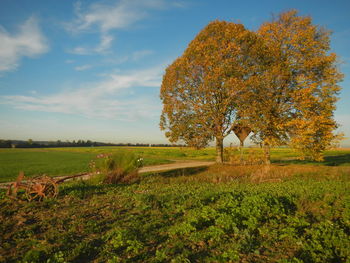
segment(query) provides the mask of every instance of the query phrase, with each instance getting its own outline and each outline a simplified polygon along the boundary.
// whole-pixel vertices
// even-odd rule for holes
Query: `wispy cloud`
[[[72,22],[66,24],[66,29],[73,32],[85,32],[98,29],[98,31],[106,33],[112,30],[126,28],[147,16],[150,9],[157,9],[165,7],[165,0],[122,0],[120,1],[114,1],[114,3],[110,5],[96,3],[91,5],[86,9],[84,10],[81,2],[77,2],[75,6],[75,11],[77,18]]]
[[[16,69],[19,65],[22,57],[34,57],[44,53],[48,51],[49,47],[47,41],[45,37],[42,33],[39,27],[38,21],[35,17],[31,17],[21,25],[20,25],[17,33],[12,34],[8,32],[0,25],[0,72],[11,71]]]
[[[152,50],[141,50],[133,52],[132,56],[132,60],[137,61],[144,58],[145,57],[150,55],[154,53]]]
[[[73,54],[80,55],[88,55],[93,54],[92,49],[85,47],[84,47],[78,46],[80,47],[76,47],[72,49],[69,49],[68,52]]]
[[[92,65],[86,64],[87,65],[76,66],[74,69],[77,71],[84,71],[89,69],[93,66]]]
[[[115,38],[108,34],[104,34],[101,36],[100,43],[95,47],[93,47],[79,46],[69,50],[67,51],[70,53],[78,55],[87,55],[100,54],[104,54],[108,53],[114,39]]]
[[[101,40],[99,44],[95,49],[96,52],[99,53],[103,53],[107,51],[111,46],[114,39],[113,37],[107,34],[103,34],[101,37]]]
[[[100,33],[100,43],[95,47],[89,47],[79,46],[69,50],[72,53],[82,55],[86,55],[100,53],[106,53],[112,45],[114,38],[111,32],[115,30],[126,29],[133,25],[137,22],[149,16],[151,10],[154,10],[166,8],[170,6],[175,7],[180,7],[182,6],[181,2],[175,1],[171,4],[163,0],[121,0],[119,1],[114,1],[113,4],[106,5],[108,4],[95,3],[87,7],[83,7],[82,2],[76,2],[75,9],[76,18],[72,21],[64,24],[67,30],[73,33],[87,33],[96,32]]]
[[[91,118],[112,119],[132,121],[142,118],[149,118],[159,114],[159,105],[154,104],[154,98],[136,94],[129,96],[133,88],[159,87],[161,82],[161,75],[164,67],[155,68],[125,73],[115,73],[105,76],[104,80],[96,83],[88,83],[83,86],[85,87],[74,90],[67,90],[59,93],[46,96],[41,96],[37,93],[30,96],[12,95],[14,96],[0,96],[0,103],[11,105],[15,108],[30,111],[56,112],[58,113],[75,114]]]
[[[75,62],[74,60],[68,59],[66,60],[65,61],[66,64],[71,64]]]

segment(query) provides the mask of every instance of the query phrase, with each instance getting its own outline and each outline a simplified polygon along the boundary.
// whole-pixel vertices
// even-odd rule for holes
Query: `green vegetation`
[[[105,153],[115,152],[127,150],[133,151],[137,155],[143,157],[146,165],[152,165],[171,162],[173,160],[182,160],[186,159],[195,160],[214,160],[215,153],[215,149],[211,148],[207,148],[199,150],[194,150],[193,148],[181,147],[93,147],[89,148],[85,147],[79,148],[52,148],[47,150],[54,151],[64,151],[84,153],[92,153],[96,154]]]
[[[14,180],[18,175],[19,171],[24,171],[26,176],[30,177],[35,175],[44,174],[51,176],[68,175],[88,171],[90,161],[99,154],[112,153],[116,153],[127,150],[132,151],[135,155],[143,158],[143,162],[144,166],[170,163],[176,160],[192,159],[197,160],[211,160],[214,155],[214,149],[205,149],[198,151],[192,149],[182,148],[167,148],[135,147],[82,147],[73,147],[71,148],[58,148],[36,149],[0,149],[0,182],[4,182]]]
[[[191,148],[167,147],[163,148],[155,147],[80,147],[73,147],[71,148],[24,149],[0,149],[0,182],[4,182],[14,180],[18,175],[19,171],[24,171],[26,176],[32,176],[42,174],[46,174],[50,176],[69,175],[88,171],[90,160],[94,159],[98,154],[113,153],[128,150],[132,151],[135,155],[144,158],[143,162],[144,166],[170,163],[175,161],[190,160],[198,160],[211,161],[215,160],[215,148],[207,148],[200,150],[195,150]],[[297,153],[289,148],[276,148],[271,150],[271,158],[273,163],[290,164],[305,164],[335,166],[343,165],[350,165],[350,149],[333,150],[325,152],[325,160],[321,162],[310,161],[306,160],[302,161],[297,159]],[[244,149],[244,154],[249,153],[249,149]],[[235,155],[239,155],[239,151],[235,151]]]
[[[125,152],[120,152],[106,155],[98,156],[96,160],[95,160],[90,163],[91,169],[100,174],[96,176],[100,181],[100,183],[116,184],[119,183],[128,183],[138,181],[139,177],[138,173],[138,169],[142,166],[142,159],[137,157],[133,152],[129,151],[123,151]]]
[[[99,185],[88,181],[68,183],[60,186],[60,193],[58,199],[41,202],[31,202],[13,201],[5,198],[3,192],[0,198],[0,261],[5,262],[217,262],[349,262],[350,258],[349,236],[350,232],[350,167],[324,167],[304,165],[290,165],[286,166],[272,166],[269,171],[257,166],[244,167],[222,166],[203,168],[182,169],[161,174],[144,175],[140,182],[128,185]]]
[[[56,152],[39,149],[0,149],[0,182],[4,182],[14,180],[18,175],[19,171],[24,171],[26,176],[32,176],[42,174],[46,174],[50,176],[66,175],[78,173],[87,171],[89,162],[95,155],[91,153],[81,153],[57,151]]]

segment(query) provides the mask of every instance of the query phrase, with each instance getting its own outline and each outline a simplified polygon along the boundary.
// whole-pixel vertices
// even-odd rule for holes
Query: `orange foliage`
[[[321,160],[323,151],[333,143],[339,136],[332,134],[337,127],[333,114],[340,88],[337,84],[343,78],[337,67],[337,56],[329,52],[330,46],[329,32],[313,24],[311,18],[298,16],[295,10],[280,14],[276,20],[263,24],[257,32],[251,32],[242,25],[223,21],[213,21],[199,33],[189,45],[182,56],[177,59],[167,68],[163,79],[160,96],[163,103],[163,108],[160,124],[161,129],[166,130],[166,136],[173,142],[181,140],[191,146],[204,147],[215,137],[217,144],[218,162],[222,162],[222,139],[230,134],[235,127],[249,127],[253,132],[252,140],[265,146],[266,162],[269,161],[269,146],[290,145],[301,152],[301,157],[309,156],[314,159]]]
[[[184,140],[189,146],[204,147],[215,137],[217,143],[218,155],[217,161],[222,162],[223,151],[222,147],[223,138],[230,134],[238,118],[238,112],[239,94],[244,92],[246,80],[253,70],[251,64],[258,42],[255,34],[245,29],[243,25],[229,22],[214,21],[204,28],[189,45],[182,56],[175,60],[166,70],[163,80],[160,95],[164,105],[160,125],[161,129],[167,130],[166,135],[171,141]]]
[[[322,151],[331,146],[333,141],[339,137],[332,133],[337,127],[333,114],[340,88],[337,84],[342,78],[337,68],[337,58],[335,54],[329,53],[330,47],[330,32],[313,24],[310,17],[297,16],[297,11],[293,10],[280,14],[277,20],[263,24],[257,32],[264,40],[273,59],[268,62],[262,77],[265,81],[261,83],[266,85],[263,89],[269,103],[260,108],[259,120],[256,121],[258,132],[254,138],[272,145],[288,144],[299,151],[302,158],[308,156],[316,160],[322,160]],[[260,122],[266,122],[260,126]]]

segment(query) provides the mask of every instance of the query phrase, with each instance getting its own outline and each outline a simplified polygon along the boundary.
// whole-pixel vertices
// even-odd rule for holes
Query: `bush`
[[[99,176],[102,182],[110,184],[125,183],[130,183],[138,181],[138,170],[142,165],[142,158],[137,157],[133,152],[127,151],[106,155],[102,155],[98,156],[96,160],[92,162],[91,167]]]

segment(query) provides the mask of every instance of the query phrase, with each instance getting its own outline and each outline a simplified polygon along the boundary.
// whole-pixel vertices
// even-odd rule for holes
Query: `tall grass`
[[[100,155],[96,160],[92,162],[92,168],[97,172],[102,175],[100,177],[104,183],[112,184],[133,182],[138,180],[138,170],[142,164],[141,163],[141,159],[137,155],[130,151],[124,151],[116,153],[104,155]]]

